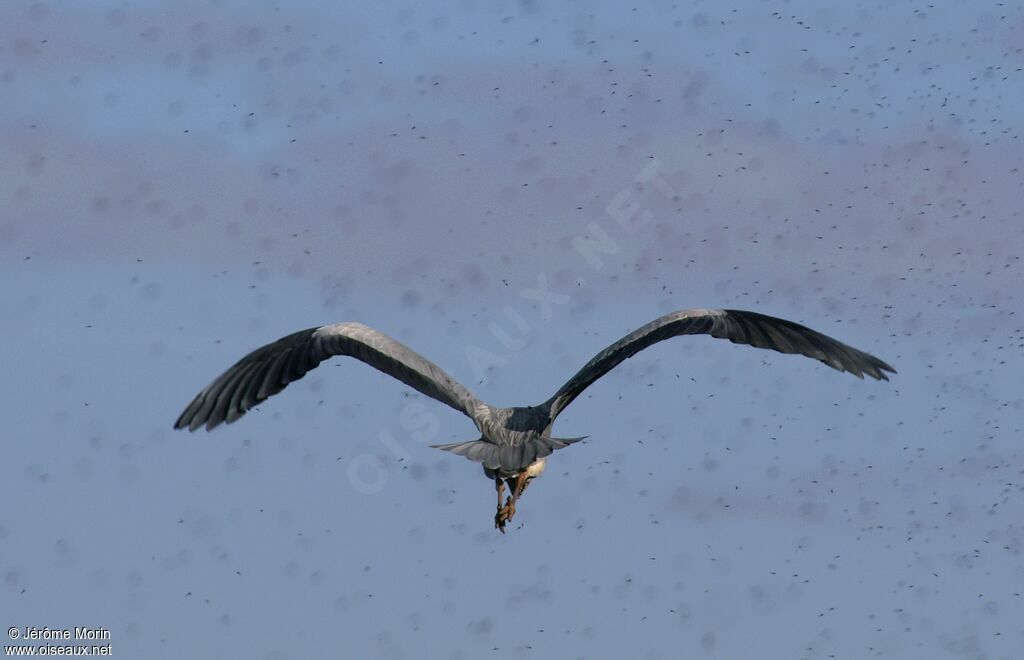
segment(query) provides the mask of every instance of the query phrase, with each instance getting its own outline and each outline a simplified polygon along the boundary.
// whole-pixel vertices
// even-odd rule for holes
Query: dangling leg
[[[512,494],[508,499],[507,505],[508,511],[507,520],[511,520],[514,516],[516,511],[516,502],[524,491],[529,480],[525,470],[515,477],[514,486],[511,482],[509,485]]]
[[[495,482],[497,494],[497,512],[495,516],[495,528],[505,534],[505,524],[509,518],[508,513],[508,507],[502,505],[502,499],[504,494],[505,484],[503,480],[499,477],[495,477]]]

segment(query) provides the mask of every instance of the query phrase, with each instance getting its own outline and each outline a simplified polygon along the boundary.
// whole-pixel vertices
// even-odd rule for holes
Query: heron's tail
[[[561,438],[545,437],[538,434],[530,437],[527,441],[517,445],[499,445],[483,438],[466,442],[443,444],[430,446],[465,457],[470,460],[482,463],[485,468],[496,470],[518,471],[526,468],[538,459],[550,455],[554,450],[566,447],[587,437]]]

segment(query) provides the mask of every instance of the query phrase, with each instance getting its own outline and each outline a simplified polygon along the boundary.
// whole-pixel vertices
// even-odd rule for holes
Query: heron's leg
[[[516,503],[524,491],[528,480],[527,474],[523,470],[515,479],[514,487],[510,483],[510,489],[512,493],[508,500],[507,506],[509,510],[507,518],[510,520],[514,517],[516,510]]]
[[[505,486],[504,480],[499,477],[495,477],[495,482],[497,494],[497,512],[495,516],[495,528],[505,534],[505,524],[509,518],[508,512],[509,510],[507,505],[503,506],[502,502]]]
[[[514,500],[519,499],[523,494],[531,479],[524,470],[517,479],[515,492],[514,495]]]

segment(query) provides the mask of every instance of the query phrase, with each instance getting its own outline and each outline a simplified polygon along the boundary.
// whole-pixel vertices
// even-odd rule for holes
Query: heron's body
[[[359,359],[465,414],[473,421],[481,437],[474,440],[434,446],[481,463],[487,477],[494,481],[498,494],[498,510],[494,524],[502,531],[515,512],[515,504],[529,482],[543,471],[550,453],[583,439],[551,437],[552,425],[560,413],[588,386],[624,360],[658,341],[684,334],[705,334],[753,346],[812,357],[837,370],[888,381],[885,371],[896,373],[892,367],[879,359],[798,324],[753,312],[713,309],[689,309],[665,315],[640,328],[600,352],[545,402],[534,406],[500,408],[486,404],[434,364],[388,336],[359,323],[341,323],[302,330],[251,352],[198,394],[177,420],[174,428],[211,429],[224,422],[232,423],[255,405],[279,391],[331,356],[346,355]],[[506,484],[513,493],[502,506],[502,493]]]

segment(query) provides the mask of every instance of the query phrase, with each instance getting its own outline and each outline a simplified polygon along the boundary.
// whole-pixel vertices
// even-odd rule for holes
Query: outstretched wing
[[[817,359],[835,369],[849,372],[861,379],[866,374],[876,379],[887,380],[886,371],[895,373],[895,369],[877,358],[799,324],[781,319],[748,311],[711,309],[690,309],[667,314],[632,332],[596,355],[551,398],[543,405],[549,407],[552,420],[586,388],[624,360],[660,341],[680,335],[705,334],[739,343],[786,353],[797,353]]]
[[[176,421],[174,428],[193,431],[204,425],[209,431],[224,422],[232,423],[255,405],[284,389],[288,384],[299,379],[326,359],[338,355],[354,357],[399,380],[420,392],[444,403],[472,418],[477,407],[484,406],[472,393],[437,366],[399,342],[378,331],[358,323],[339,323],[296,332],[258,349],[243,358],[200,392]]]

